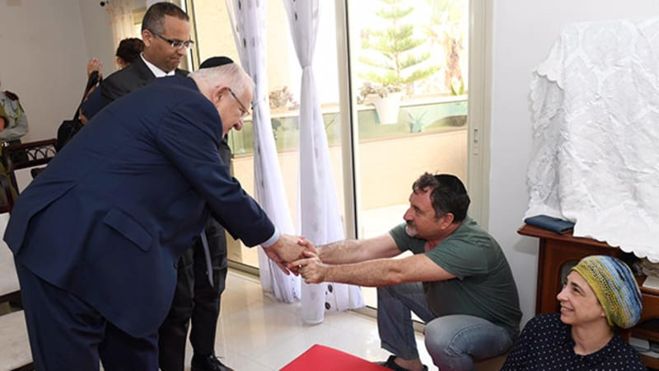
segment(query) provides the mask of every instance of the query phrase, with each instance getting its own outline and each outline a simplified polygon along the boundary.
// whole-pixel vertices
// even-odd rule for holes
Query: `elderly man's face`
[[[238,95],[231,89],[228,88],[221,91],[216,106],[222,120],[223,131],[223,135],[225,135],[232,129],[241,130],[244,124],[243,119],[249,114],[248,107],[249,104],[252,100],[252,93],[250,89],[246,89],[242,94]]]
[[[190,40],[190,22],[171,16],[165,16],[163,23],[163,30],[160,34],[153,30],[143,30],[142,37],[145,44],[144,55],[147,60],[166,72],[172,71],[178,67],[181,61],[187,53],[187,48],[182,46],[177,48],[172,46],[170,41],[186,41]]]

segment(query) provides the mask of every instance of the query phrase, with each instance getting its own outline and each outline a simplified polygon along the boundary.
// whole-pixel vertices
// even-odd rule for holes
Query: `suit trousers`
[[[134,337],[121,330],[108,321],[94,308],[76,296],[51,284],[37,276],[17,261],[16,267],[21,287],[22,300],[25,305],[25,315],[35,369],[41,371],[99,370],[99,360],[106,371],[123,370],[148,371],[158,371],[158,363],[157,332],[141,338]]]
[[[220,224],[210,217],[206,225],[206,232],[213,270],[213,287],[209,283],[205,258],[200,238],[198,238],[193,247],[187,250],[178,263],[178,274],[176,290],[171,309],[159,332],[159,343],[160,353],[159,357],[160,367],[163,371],[184,371],[185,348],[189,325],[191,322],[190,339],[194,353],[198,355],[207,355],[214,354],[214,349],[217,323],[220,311],[220,297],[225,287],[225,282],[228,269],[227,254],[227,248],[224,230]]]

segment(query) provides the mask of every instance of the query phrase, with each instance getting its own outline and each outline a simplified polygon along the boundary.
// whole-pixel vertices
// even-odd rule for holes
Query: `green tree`
[[[387,22],[385,29],[365,29],[362,34],[362,47],[373,52],[362,56],[359,61],[371,67],[368,72],[364,73],[361,77],[366,80],[380,85],[387,92],[400,91],[404,89],[411,92],[413,82],[424,79],[437,72],[440,67],[423,65],[431,57],[428,52],[419,51],[425,43],[425,40],[414,37],[414,24],[404,22],[413,10],[412,6],[407,6],[407,1],[399,0],[380,0],[380,6],[375,14]]]

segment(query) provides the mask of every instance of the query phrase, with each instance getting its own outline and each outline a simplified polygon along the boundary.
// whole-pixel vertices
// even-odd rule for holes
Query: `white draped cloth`
[[[285,193],[272,129],[269,104],[267,98],[266,41],[266,1],[250,0],[225,0],[230,17],[241,64],[255,82],[253,102],[253,112],[255,197],[281,233],[294,234],[294,228],[292,223]],[[292,275],[286,275],[259,249],[258,254],[259,258],[260,278],[263,289],[273,293],[276,298],[285,302],[297,301],[301,298],[300,278]]]
[[[530,200],[526,216],[545,214],[575,221],[574,235],[594,238],[659,263],[659,18],[638,21],[627,20],[580,23],[567,26],[551,50],[549,58],[536,68],[531,86],[531,95],[534,143],[534,153],[528,172]]]
[[[133,25],[133,12],[135,5],[133,0],[112,0],[104,7],[110,16],[113,35],[114,45],[118,45],[121,40],[131,37],[140,37],[134,34]],[[149,5],[147,1],[147,6]]]
[[[296,1],[292,0],[283,0],[288,16],[293,42],[302,70],[300,109],[300,191],[299,214],[302,235],[317,245],[324,244],[344,239],[344,235],[331,168],[328,143],[320,108],[320,104],[312,66],[319,21],[319,0]],[[310,324],[323,322],[325,309],[336,310],[344,310],[363,306],[360,288],[351,285],[335,284],[306,285],[302,283],[302,315],[305,322]]]

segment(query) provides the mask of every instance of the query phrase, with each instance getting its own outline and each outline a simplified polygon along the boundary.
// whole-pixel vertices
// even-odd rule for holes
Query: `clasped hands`
[[[323,282],[327,266],[320,261],[318,249],[309,241],[302,237],[298,237],[282,234],[279,240],[273,245],[264,249],[266,255],[282,269],[286,274],[292,273],[296,275],[301,274],[306,283],[318,283]]]

